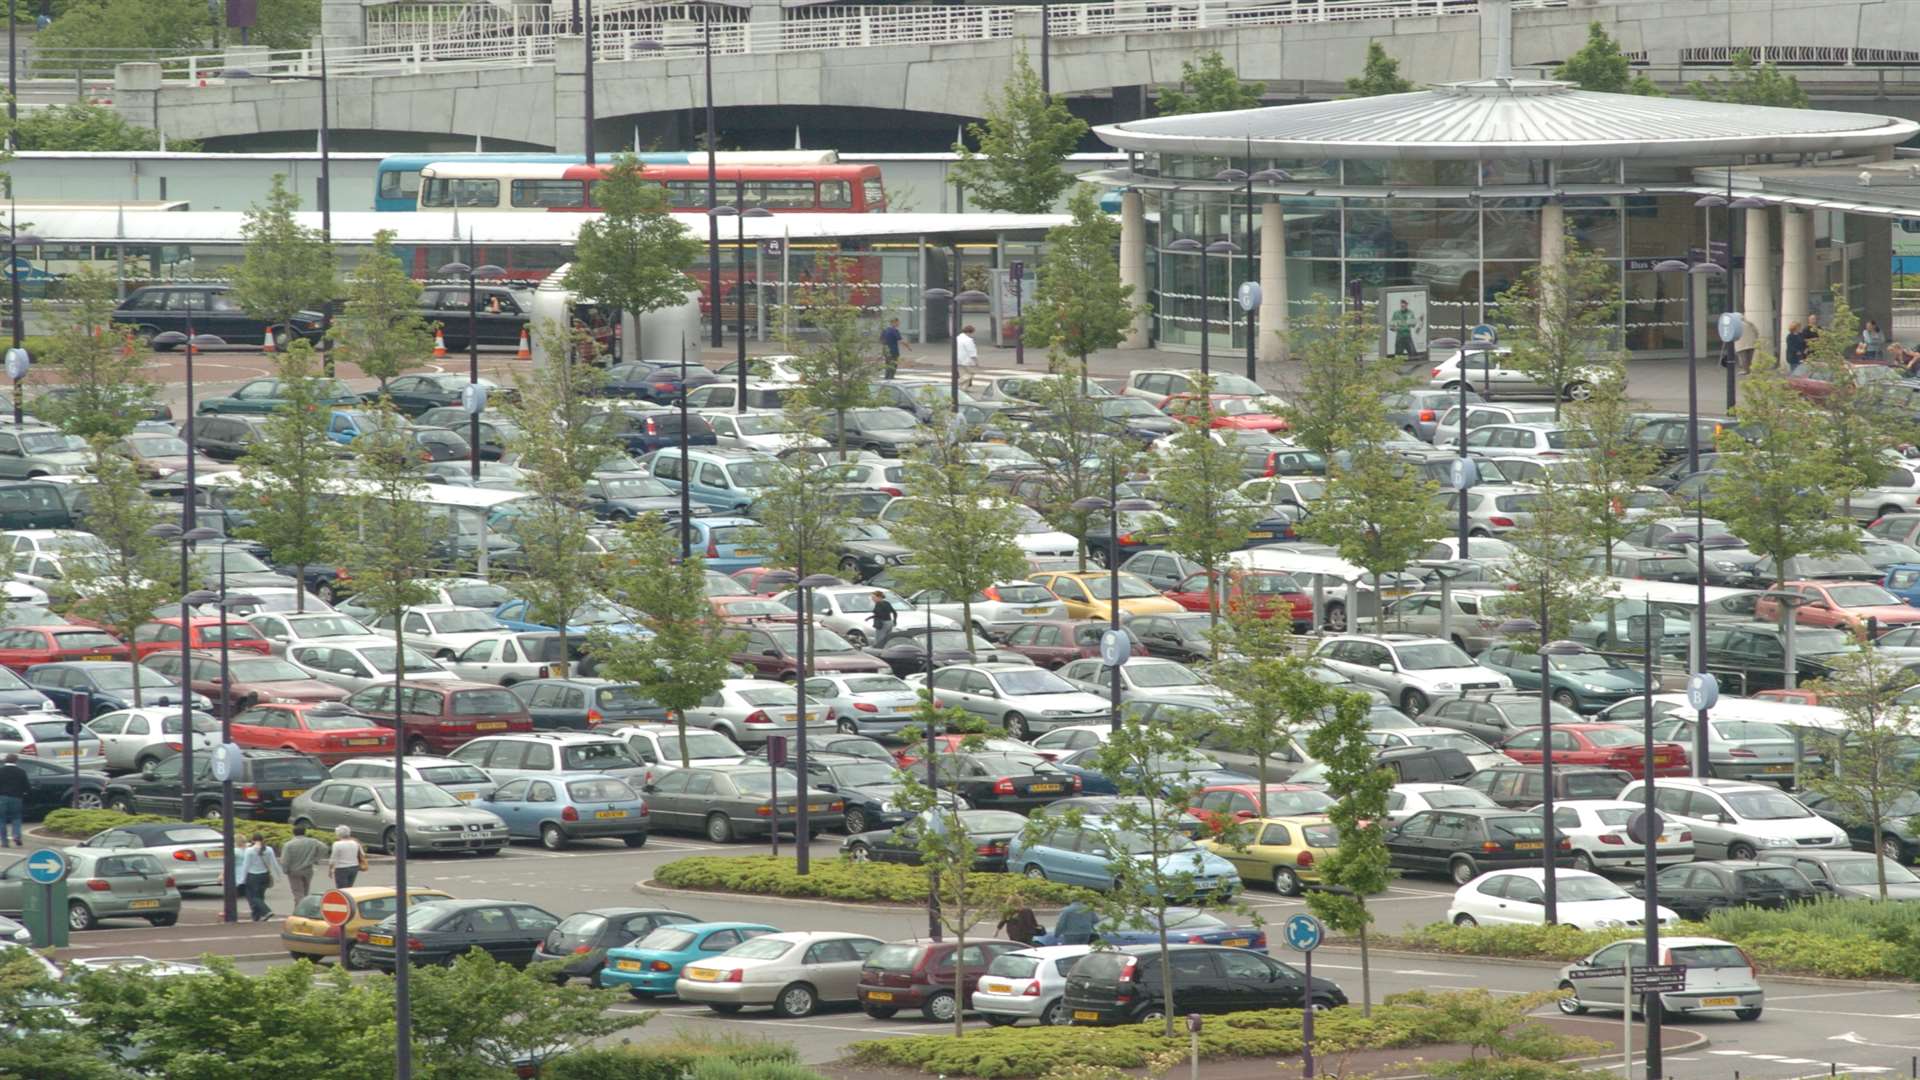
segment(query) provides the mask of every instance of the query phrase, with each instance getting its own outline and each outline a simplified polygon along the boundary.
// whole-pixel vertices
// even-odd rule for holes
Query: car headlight
[[[1602,686],[1589,683],[1579,683],[1580,689],[1589,692],[1604,692],[1607,688]]]
[[[1042,711],[1042,715],[1046,717],[1063,717],[1073,715],[1071,711],[1065,710],[1049,709]]]
[[[1713,561],[1710,565],[1715,569],[1724,572],[1738,572],[1741,568],[1740,564],[1729,561]]]
[[[1452,691],[1456,689],[1455,683],[1449,682],[1439,682],[1435,684],[1435,689],[1442,691]]]
[[[1782,838],[1758,838],[1755,845],[1760,848],[1788,848],[1796,846],[1794,840]]]

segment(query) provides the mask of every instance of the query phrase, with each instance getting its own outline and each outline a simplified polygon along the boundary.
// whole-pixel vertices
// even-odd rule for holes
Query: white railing
[[[1038,8],[954,6],[838,8],[835,14],[757,24],[717,20],[710,30],[715,54],[770,54],[872,46],[937,45],[1006,39],[1038,29]],[[329,76],[352,78],[553,62],[555,29],[565,29],[532,4],[498,5],[470,18],[395,18],[368,25],[382,28],[375,41],[358,48],[329,51]],[[1104,3],[1051,5],[1048,32],[1061,39],[1377,19],[1399,19],[1478,14],[1478,0],[1112,0]],[[603,61],[665,60],[702,52],[708,32],[699,21],[669,18],[691,9],[649,3],[596,11],[595,57]],[[271,53],[246,67],[254,77],[317,75],[319,55],[311,49]],[[203,55],[163,59],[166,79],[196,81],[221,78],[229,63],[222,55]],[[1517,0],[1519,7],[1565,7],[1569,0]]]

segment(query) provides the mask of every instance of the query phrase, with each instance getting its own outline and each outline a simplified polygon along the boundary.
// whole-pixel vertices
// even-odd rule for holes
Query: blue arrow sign
[[[38,849],[26,859],[28,875],[33,882],[44,885],[51,885],[60,881],[66,876],[67,866],[63,856],[59,852],[52,849]]]
[[[1288,945],[1296,951],[1311,952],[1320,945],[1324,937],[1324,926],[1316,917],[1304,914],[1297,914],[1288,918],[1285,924],[1284,935]]]

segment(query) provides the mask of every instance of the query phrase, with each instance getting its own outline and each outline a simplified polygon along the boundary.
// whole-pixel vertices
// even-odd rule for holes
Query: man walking
[[[902,333],[899,328],[900,320],[894,317],[882,331],[880,337],[885,359],[885,379],[895,379],[901,355]]]
[[[886,598],[884,592],[876,590],[872,594],[873,604],[871,615],[871,620],[875,628],[874,643],[879,646],[884,643],[897,619],[897,614],[894,608]]]
[[[18,754],[8,752],[0,766],[0,849],[15,846],[24,847],[23,826],[25,803],[30,791],[30,779],[26,771],[18,763]]]
[[[303,824],[294,824],[293,835],[281,852],[281,862],[296,906],[309,894],[314,868],[329,854],[328,846],[307,834],[307,827]]]
[[[957,362],[958,366],[965,371],[965,386],[970,389],[973,381],[973,372],[978,363],[978,348],[973,336],[975,329],[973,325],[969,324],[963,327],[961,332],[955,339]]]

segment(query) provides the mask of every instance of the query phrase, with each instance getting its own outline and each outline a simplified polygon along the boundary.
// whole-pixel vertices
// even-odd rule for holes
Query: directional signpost
[[[1313,1010],[1311,1006],[1312,982],[1312,955],[1325,938],[1325,927],[1318,918],[1306,914],[1294,914],[1284,924],[1284,937],[1288,946],[1304,955],[1306,993],[1303,1002],[1303,1050],[1302,1073],[1303,1080],[1313,1080],[1315,1069],[1312,1047],[1313,1037]]]
[[[36,948],[65,947],[68,943],[67,896],[65,882],[67,866],[64,856],[57,850],[41,847],[26,858],[26,872],[32,887],[24,889],[22,899],[22,920],[28,927]]]

